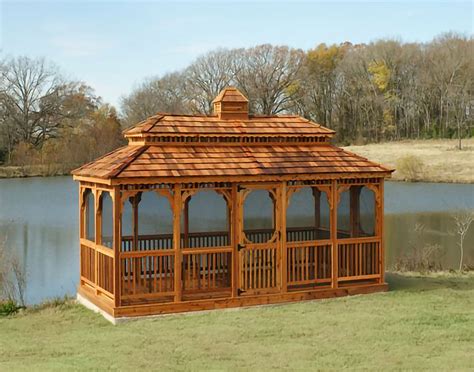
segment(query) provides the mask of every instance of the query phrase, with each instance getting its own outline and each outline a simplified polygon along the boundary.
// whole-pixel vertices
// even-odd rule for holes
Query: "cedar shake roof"
[[[392,170],[362,157],[334,146],[328,143],[336,132],[298,116],[248,116],[248,101],[236,88],[227,88],[213,100],[215,116],[156,114],[124,132],[129,144],[77,169],[72,172],[74,176],[90,177],[111,180],[134,179],[194,177],[200,181],[223,175],[230,180],[242,176],[282,176],[301,175],[348,176],[360,174],[382,177],[390,175]]]
[[[248,102],[248,99],[237,89],[233,87],[229,87],[227,88],[222,90],[219,94],[212,102],[212,103],[223,102]]]
[[[184,177],[262,175],[319,174],[364,173],[380,172],[389,173],[391,170],[352,153],[331,145],[302,145],[230,146],[215,145],[209,146],[171,146],[167,145],[125,146],[95,161],[75,170],[73,175],[103,178],[170,177]]]
[[[288,135],[293,136],[316,135],[321,135],[331,137],[336,133],[334,131],[317,124],[298,116],[249,116],[247,120],[229,119],[220,119],[216,116],[195,116],[162,114],[158,114],[149,118],[124,132],[125,138],[136,137],[145,137],[161,135],[197,135],[201,134],[214,135],[239,136],[246,135],[264,135],[271,136]]]

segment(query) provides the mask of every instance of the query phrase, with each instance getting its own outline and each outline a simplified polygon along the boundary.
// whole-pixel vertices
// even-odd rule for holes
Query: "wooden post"
[[[138,241],[139,229],[138,210],[139,204],[141,200],[141,195],[142,194],[138,193],[136,195],[131,198],[132,202],[133,224],[133,251],[138,251]]]
[[[288,266],[287,261],[287,253],[288,255],[286,236],[286,227],[287,209],[288,205],[287,200],[287,185],[285,180],[281,184],[280,200],[277,202],[281,205],[280,218],[281,223],[280,226],[281,235],[280,233],[280,245],[281,267],[281,292],[287,292],[287,280],[288,276],[287,271]]]
[[[321,217],[320,202],[321,192],[317,187],[313,187],[312,189],[314,200],[314,226],[316,231],[315,232],[315,239],[317,239],[319,235],[320,223]]]
[[[238,297],[239,279],[239,254],[238,249],[240,224],[239,223],[239,194],[237,190],[237,184],[233,182],[231,192],[231,220],[229,221],[231,233],[232,259],[231,279],[232,293],[232,298]]]
[[[182,254],[180,244],[181,237],[180,234],[180,230],[182,203],[182,199],[181,184],[175,184],[173,188],[174,189],[173,196],[173,246],[175,253],[174,276],[174,290],[175,292],[174,301],[179,303],[182,299]]]
[[[378,198],[380,202],[378,206],[378,218],[375,216],[378,223],[378,234],[380,238],[380,283],[385,283],[385,273],[384,269],[385,265],[385,249],[384,240],[385,242],[384,235],[384,179],[381,178],[378,192],[379,192]],[[377,195],[375,195],[375,199],[377,200]]]
[[[84,190],[82,187],[81,183],[79,183],[78,200],[79,208],[78,213],[79,211],[79,236],[80,240],[78,241],[81,241],[81,239],[85,238],[84,229],[85,224],[84,213],[85,210],[84,205]],[[80,277],[83,275],[82,270],[83,265],[82,264],[82,247],[80,243],[79,246],[79,267]],[[83,281],[79,280],[79,286],[81,286],[82,282]]]
[[[100,245],[101,225],[100,198],[100,192],[94,187],[93,191],[94,199],[94,241],[96,245]],[[98,251],[96,248],[94,254],[95,255],[94,264],[94,271],[95,273],[94,277],[95,291],[96,295],[99,294],[98,290],[99,274],[100,270],[99,263],[99,256]]]
[[[184,204],[184,212],[183,210],[184,216],[184,248],[189,248],[189,204],[191,197],[190,195],[185,201]]]
[[[358,237],[360,232],[360,200],[361,186],[351,186],[350,189],[350,237]]]
[[[332,265],[331,276],[331,280],[332,288],[338,288],[338,255],[337,232],[337,216],[338,198],[337,181],[333,179],[331,187],[331,207],[330,230],[330,234],[332,243],[331,260]]]
[[[113,283],[114,303],[115,307],[120,307],[121,285],[121,259],[120,255],[121,247],[121,207],[122,205],[121,200],[120,189],[117,185],[113,190],[112,194],[113,210],[113,239],[114,261],[113,269],[114,267],[113,276]]]

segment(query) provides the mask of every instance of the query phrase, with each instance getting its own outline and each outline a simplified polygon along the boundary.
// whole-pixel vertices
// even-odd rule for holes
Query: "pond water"
[[[46,178],[0,179],[0,239],[7,238],[7,249],[14,250],[27,274],[26,300],[29,304],[37,303],[49,298],[66,295],[74,295],[78,279],[78,211],[77,207],[78,187],[71,177],[52,177]],[[441,253],[440,260],[444,268],[456,268],[459,261],[459,251],[453,225],[452,213],[461,208],[474,209],[474,185],[387,182],[385,189],[385,213],[386,263],[388,268],[392,267],[414,246],[430,246],[437,244]],[[474,266],[474,224],[468,233],[465,242],[465,263]],[[203,219],[207,216],[199,216]]]

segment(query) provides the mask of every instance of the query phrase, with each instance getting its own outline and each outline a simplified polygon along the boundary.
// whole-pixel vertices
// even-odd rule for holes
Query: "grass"
[[[26,311],[9,318],[0,318],[0,370],[23,370],[108,369],[131,370],[143,369],[166,370],[246,370],[297,369],[314,370],[321,369],[420,370],[474,370],[474,273],[461,275],[444,274],[426,276],[390,274],[386,277],[392,290],[385,293],[273,306],[180,315],[135,321],[113,326],[100,316],[70,302],[62,303]]]
[[[370,159],[390,166],[396,168],[397,163],[401,158],[412,155],[421,160],[424,165],[424,171],[418,178],[419,181],[435,182],[445,182],[474,183],[474,138],[463,140],[463,150],[457,150],[457,140],[418,140],[382,143],[378,144],[371,144],[359,146],[349,146],[343,148]],[[396,171],[393,175],[393,180],[403,180],[406,176]]]

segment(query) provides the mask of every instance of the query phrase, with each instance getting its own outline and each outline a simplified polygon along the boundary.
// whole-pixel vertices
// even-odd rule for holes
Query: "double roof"
[[[77,169],[72,172],[74,176],[97,178],[107,180],[114,179],[125,182],[131,179],[146,182],[146,179],[173,178],[179,179],[184,177],[194,179],[198,182],[225,177],[230,181],[235,178],[261,176],[277,178],[282,176],[303,175],[339,176],[360,174],[382,177],[390,174],[390,169],[330,144],[330,140],[336,132],[298,116],[248,116],[247,100],[236,88],[227,88],[214,100],[215,116],[156,114],[124,132],[129,144]]]

